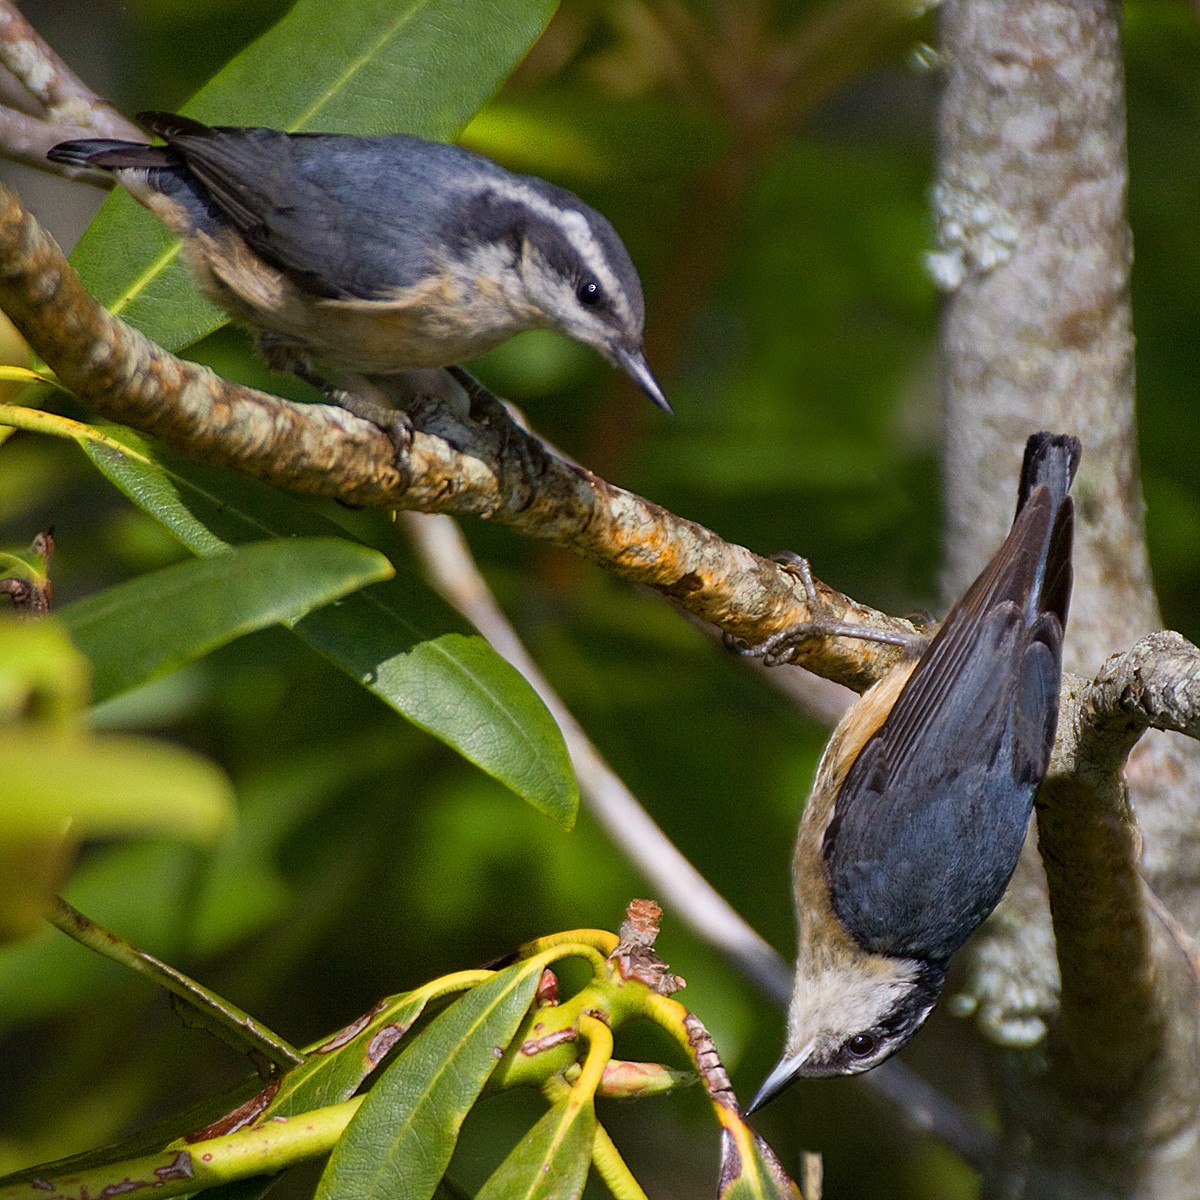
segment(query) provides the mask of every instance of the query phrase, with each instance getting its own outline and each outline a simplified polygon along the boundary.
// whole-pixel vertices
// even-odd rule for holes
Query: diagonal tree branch
[[[463,421],[440,405],[415,415],[417,430],[410,447],[398,453],[383,431],[332,406],[297,404],[227,382],[207,369],[174,357],[110,314],[90,296],[53,241],[21,207],[13,192],[0,192],[0,305],[69,391],[99,415],[131,426],[210,464],[236,469],[279,486],[360,506],[460,513],[500,523],[527,535],[555,542],[627,580],[657,590],[682,609],[751,644],[813,616],[903,634],[913,628],[817,583],[817,613],[796,574],[567,462],[518,425],[486,392],[477,397],[474,421]],[[819,673],[861,690],[898,659],[897,648],[856,639],[832,638],[809,642],[795,660]]]

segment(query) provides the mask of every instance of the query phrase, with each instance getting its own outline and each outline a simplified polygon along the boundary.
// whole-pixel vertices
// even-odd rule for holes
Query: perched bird
[[[115,140],[76,140],[56,145],[47,157],[57,163],[107,172],[181,239],[202,292],[250,330],[269,363],[321,386],[337,401],[375,421],[391,402],[456,390],[443,371],[530,329],[554,329],[596,350],[631,376],[660,408],[671,411],[642,354],[644,306],[638,273],[611,223],[575,195],[536,177],[517,175],[468,150],[403,134],[360,136],[282,132],[265,128],[211,127],[181,116],[147,112],[137,120],[166,143],[165,147]]]
[[[923,1023],[940,995],[948,960],[997,905],[1014,870],[1028,829],[1033,797],[1047,769],[1057,722],[1062,643],[1072,580],[1073,505],[1068,493],[1082,450],[1074,437],[1039,432],[1027,441],[1014,524],[992,560],[951,611],[920,657],[892,670],[856,701],[837,726],[826,748],[801,823],[792,864],[798,925],[797,961],[784,1054],[750,1105],[752,1112],[797,1079],[855,1074],[876,1066],[901,1048]]]

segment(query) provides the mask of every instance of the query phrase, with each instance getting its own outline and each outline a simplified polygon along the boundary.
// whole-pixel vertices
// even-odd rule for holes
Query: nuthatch
[[[56,163],[107,171],[182,240],[202,292],[253,332],[270,365],[291,371],[324,389],[331,398],[377,422],[390,397],[400,400],[457,390],[441,370],[488,351],[525,329],[553,329],[593,348],[629,374],[662,410],[671,410],[645,362],[642,346],[644,309],[640,278],[610,222],[571,193],[535,177],[514,174],[468,150],[407,135],[292,134],[265,128],[211,127],[181,116],[142,112],[138,121],[167,143],[163,147],[116,140],[83,140],[60,143],[47,156]],[[334,390],[317,371],[317,364],[333,372]]]
[[[753,1111],[797,1079],[857,1074],[885,1061],[913,1036],[938,1000],[948,960],[997,905],[1015,868],[1029,824],[1034,794],[1047,770],[1057,722],[1062,643],[1072,579],[1073,505],[1068,493],[1082,450],[1074,437],[1039,432],[1027,442],[1014,524],[993,559],[951,611],[920,657],[889,672],[854,703],[836,728],[821,759],[799,831],[792,867],[798,924],[797,964],[784,1055],[753,1099]],[[823,630],[808,626],[798,627],[794,641]]]

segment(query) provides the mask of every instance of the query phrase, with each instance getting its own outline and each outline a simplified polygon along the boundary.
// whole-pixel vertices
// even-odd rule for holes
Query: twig
[[[0,140],[7,156],[50,171],[62,170],[47,161],[44,153],[57,142],[80,137],[140,138],[142,133],[110,104],[87,87],[23,16],[14,0],[0,0],[0,62],[12,77],[6,92],[14,92],[13,82],[23,91],[11,99],[27,99],[31,103],[20,109],[6,102],[0,109]]]
[[[564,735],[585,802],[612,841],[650,883],[657,896],[696,933],[725,956],[777,1003],[785,1003],[790,992],[790,973],[776,952],[752,929],[671,842],[607,763],[541,672],[486,585],[455,522],[444,516],[405,514],[405,522],[425,569],[436,587],[529,682],[548,707]]]
[[[1124,654],[1115,655],[1102,667],[1085,699],[1081,720],[1090,732],[1088,757],[1095,762],[1104,751],[1115,761],[1123,761],[1142,731],[1152,728],[1177,732],[1200,739],[1200,650],[1174,631],[1159,631],[1145,637]]]
[[[198,1022],[239,1051],[251,1055],[265,1075],[268,1065],[284,1070],[303,1061],[303,1055],[253,1018],[169,965],[137,948],[98,925],[57,896],[54,909],[49,919],[60,930],[89,949],[141,975],[179,1000],[194,1014]]]
[[[173,1148],[111,1164],[84,1168],[58,1178],[23,1180],[0,1189],[0,1200],[40,1200],[43,1196],[63,1200],[91,1200],[99,1196],[111,1197],[147,1188],[160,1198],[191,1195],[258,1177],[273,1175],[290,1166],[328,1155],[365,1099],[360,1096],[294,1117],[283,1117],[181,1148]],[[123,1177],[113,1179],[118,1169]]]

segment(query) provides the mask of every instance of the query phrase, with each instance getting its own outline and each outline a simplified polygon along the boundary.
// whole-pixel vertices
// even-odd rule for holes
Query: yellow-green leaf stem
[[[23,384],[45,384],[66,392],[52,372],[41,372],[13,365],[0,366],[0,382],[9,382]]]
[[[163,1200],[260,1175],[273,1174],[288,1166],[324,1155],[335,1145],[362,1102],[361,1096],[342,1103],[289,1118],[274,1118],[254,1127],[180,1148],[54,1178],[29,1180],[0,1189],[0,1200],[79,1200],[146,1187],[159,1200]]]
[[[572,947],[572,952],[593,961],[596,967],[596,975],[607,973],[607,960],[618,944],[617,936],[608,931],[595,929],[576,929],[546,936],[523,945],[519,952],[522,957],[528,958],[553,948],[568,945]]]
[[[579,1031],[588,1040],[589,1047],[579,1079],[572,1087],[570,1105],[575,1108],[592,1103],[602,1078],[605,1065],[611,1060],[613,1049],[613,1033],[605,1022],[586,1013],[579,1018]]]
[[[595,1134],[592,1157],[593,1165],[615,1200],[649,1200],[646,1194],[640,1186],[604,1127],[598,1124]]]
[[[17,429],[54,436],[82,443],[89,442],[132,456],[137,457],[128,445],[101,432],[93,426],[52,413],[21,405],[3,404],[0,408],[0,425]],[[142,454],[141,461],[149,466],[153,460]]]

